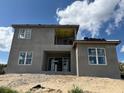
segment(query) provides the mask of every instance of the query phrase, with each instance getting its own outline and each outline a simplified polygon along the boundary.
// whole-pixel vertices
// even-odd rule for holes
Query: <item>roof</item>
[[[39,28],[37,27],[42,28],[76,28],[78,31],[79,25],[66,25],[52,24],[12,24],[12,27],[17,28],[21,27],[22,29],[22,27],[25,28],[29,27],[32,28],[36,27]]]
[[[98,40],[99,41],[95,40],[97,41],[93,40],[95,41],[91,40],[86,41],[88,40],[75,40],[73,43],[73,47],[74,47],[78,44],[104,44],[117,45],[121,43],[121,41],[119,40],[100,40],[102,41]]]

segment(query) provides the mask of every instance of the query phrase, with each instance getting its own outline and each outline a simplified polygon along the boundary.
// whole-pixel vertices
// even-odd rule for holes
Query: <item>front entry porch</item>
[[[54,51],[56,52],[47,52],[43,53],[45,54],[44,66],[43,64],[44,67],[44,70],[43,71],[59,72],[70,72],[70,52],[58,52]]]
[[[69,67],[70,59],[69,57],[52,57],[48,58],[49,67],[48,65],[49,68],[49,71],[56,71],[54,72],[61,71],[68,72],[69,71]]]

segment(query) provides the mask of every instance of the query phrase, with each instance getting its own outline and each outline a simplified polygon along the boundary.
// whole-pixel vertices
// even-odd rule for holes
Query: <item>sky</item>
[[[124,62],[124,30],[123,32],[124,26],[124,0],[0,0],[0,63],[6,64],[7,63],[10,50],[11,46],[12,39],[14,31],[14,29],[10,26],[13,24],[76,24],[80,26],[78,33],[78,39],[83,39],[84,37],[103,38],[111,40],[121,40],[121,44],[118,45],[116,51],[117,49],[117,53],[119,62]]]

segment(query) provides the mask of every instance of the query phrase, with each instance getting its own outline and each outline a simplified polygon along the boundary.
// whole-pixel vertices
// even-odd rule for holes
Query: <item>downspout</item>
[[[76,45],[76,73],[78,77],[79,75],[79,66],[78,53],[78,47]]]

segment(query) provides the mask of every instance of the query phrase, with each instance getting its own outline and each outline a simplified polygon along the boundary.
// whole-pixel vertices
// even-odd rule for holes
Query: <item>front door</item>
[[[57,72],[57,63],[58,61],[54,59],[52,59],[51,62],[51,71],[53,71]]]
[[[62,64],[62,70],[65,72],[69,71],[69,58],[67,57],[66,59],[64,56]]]

